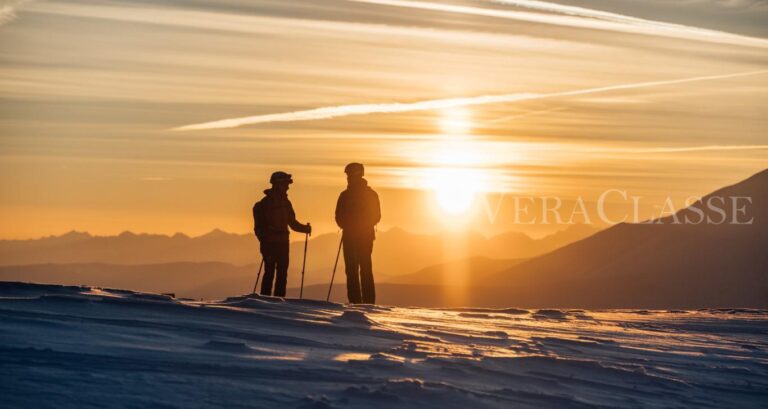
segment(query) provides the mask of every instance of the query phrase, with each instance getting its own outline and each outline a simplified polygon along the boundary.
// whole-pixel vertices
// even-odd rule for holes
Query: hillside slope
[[[699,202],[673,216],[642,224],[620,224],[545,255],[527,261],[495,276],[496,282],[505,286],[504,291],[490,291],[487,297],[493,305],[552,306],[576,306],[584,308],[638,307],[647,308],[686,308],[728,306],[768,307],[768,190],[768,169],[737,184],[723,188],[706,196]],[[746,214],[738,213],[738,220],[743,222],[753,218],[753,224],[682,223],[686,217],[695,222],[702,215],[716,222],[722,219],[722,212],[708,208],[709,201],[729,203],[735,197],[749,197],[753,199]],[[731,220],[735,213],[730,208],[723,210],[727,220]],[[681,223],[675,224],[676,217]]]

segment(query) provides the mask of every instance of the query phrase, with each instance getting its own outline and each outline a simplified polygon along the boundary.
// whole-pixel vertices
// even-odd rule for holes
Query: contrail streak
[[[516,102],[591,94],[613,91],[644,88],[713,80],[725,79],[763,74],[768,73],[768,70],[755,71],[720,75],[703,76],[669,80],[623,84],[592,88],[550,93],[522,93],[439,99],[407,103],[361,104],[335,106],[290,112],[227,119],[209,122],[194,124],[173,128],[174,131],[183,131],[231,128],[247,125],[280,122],[291,122],[317,120],[356,115],[361,115],[381,113],[394,113],[442,109],[454,107]]]
[[[631,148],[606,148],[588,149],[587,152],[608,153],[676,153],[695,152],[718,151],[730,151],[753,150],[768,150],[768,145],[708,145],[704,146],[670,147],[638,148],[633,149]]]
[[[613,13],[579,7],[561,5],[544,1],[526,0],[497,0],[492,2],[545,12],[541,13],[513,10],[506,10],[408,0],[346,0],[352,2],[461,14],[513,20],[578,28],[592,29],[685,39],[727,44],[768,48],[768,39],[746,36],[720,31],[644,19]]]

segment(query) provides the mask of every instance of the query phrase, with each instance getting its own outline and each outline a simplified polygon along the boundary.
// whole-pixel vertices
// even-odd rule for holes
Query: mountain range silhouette
[[[178,233],[173,236],[124,232],[116,236],[93,236],[87,233],[74,231],[63,235],[31,240],[0,240],[0,280],[15,280],[76,285],[83,284],[114,287],[156,292],[171,292],[192,298],[216,298],[240,294],[252,288],[260,260],[257,239],[250,234],[232,234],[217,229],[197,238]],[[595,233],[597,229],[583,225],[574,225],[551,235],[536,240],[520,232],[509,232],[488,238],[477,233],[461,234],[416,234],[397,228],[379,232],[374,255],[376,278],[381,282],[430,267],[445,260],[451,262],[473,257],[497,260],[530,258]],[[339,240],[339,234],[321,234],[310,239],[305,284],[310,285],[328,282]],[[303,240],[291,242],[291,258],[288,286],[299,284],[303,244]],[[462,254],[453,254],[446,250],[445,244],[454,240],[470,244]]]
[[[378,297],[382,304],[436,307],[619,308],[655,308],[768,307],[768,169],[741,182],[706,195],[701,201],[672,215],[645,223],[621,223],[601,231],[587,226],[575,226],[537,241],[523,234],[513,232],[489,238],[473,232],[456,238],[469,245],[461,255],[449,254],[445,243],[453,239],[445,234],[413,234],[397,228],[379,233],[374,254]],[[197,298],[219,298],[250,291],[259,259],[256,240],[249,235],[238,235],[216,230],[199,237],[123,233],[112,237],[97,237],[78,232],[35,240],[0,240],[0,279],[69,284],[89,284],[177,294]],[[311,239],[305,297],[324,299],[339,235],[323,234]],[[735,197],[750,198],[751,202],[743,214],[734,215],[732,207],[708,208],[708,200],[727,203]],[[289,286],[298,285],[302,241],[293,242]],[[676,218],[731,220],[736,216],[742,220],[751,219],[751,224],[713,223],[675,223]],[[343,301],[343,280],[334,287],[334,300]],[[288,297],[297,295],[296,288],[291,288]]]

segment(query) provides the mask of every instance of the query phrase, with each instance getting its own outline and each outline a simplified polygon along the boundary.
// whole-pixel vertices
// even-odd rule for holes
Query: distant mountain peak
[[[762,224],[768,223],[768,214],[766,204],[768,200],[768,169],[765,169],[739,182],[721,188],[703,196],[696,202],[680,210],[673,215],[654,220],[660,224],[684,220],[689,216],[694,220],[707,219],[719,220],[723,222],[740,220],[738,216],[743,220],[753,219],[753,223]]]
[[[746,179],[703,196],[701,200],[675,214],[653,222],[618,224],[578,241],[515,266],[490,279],[513,283],[498,300],[514,299],[520,305],[561,306],[588,308],[651,308],[766,307],[768,288],[764,280],[768,265],[764,249],[768,247],[768,172],[764,170]],[[750,199],[739,202],[737,210],[730,199]],[[719,199],[710,204],[709,198]]]
[[[76,230],[72,230],[58,237],[63,238],[88,238],[93,237],[87,232],[81,232]]]
[[[224,231],[218,228],[215,228],[209,232],[198,237],[199,238],[218,238],[231,236],[233,234]]]
[[[753,178],[768,178],[768,168],[767,168],[763,170],[759,172],[758,172],[746,180]]]
[[[87,232],[83,232],[72,230],[68,232],[59,236],[50,236],[46,238],[42,238],[42,240],[53,240],[61,242],[76,242],[93,238],[91,234]]]

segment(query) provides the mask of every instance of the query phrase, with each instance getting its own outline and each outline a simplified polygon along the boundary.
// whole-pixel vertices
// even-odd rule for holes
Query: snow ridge
[[[162,407],[232,406],[237,407],[351,408],[429,407],[442,408],[554,408],[695,407],[700,408],[765,407],[768,402],[768,310],[626,311],[453,309],[449,310],[343,305],[318,301],[245,296],[210,302],[176,299],[169,296],[103,288],[0,282],[0,392],[7,407]]]

